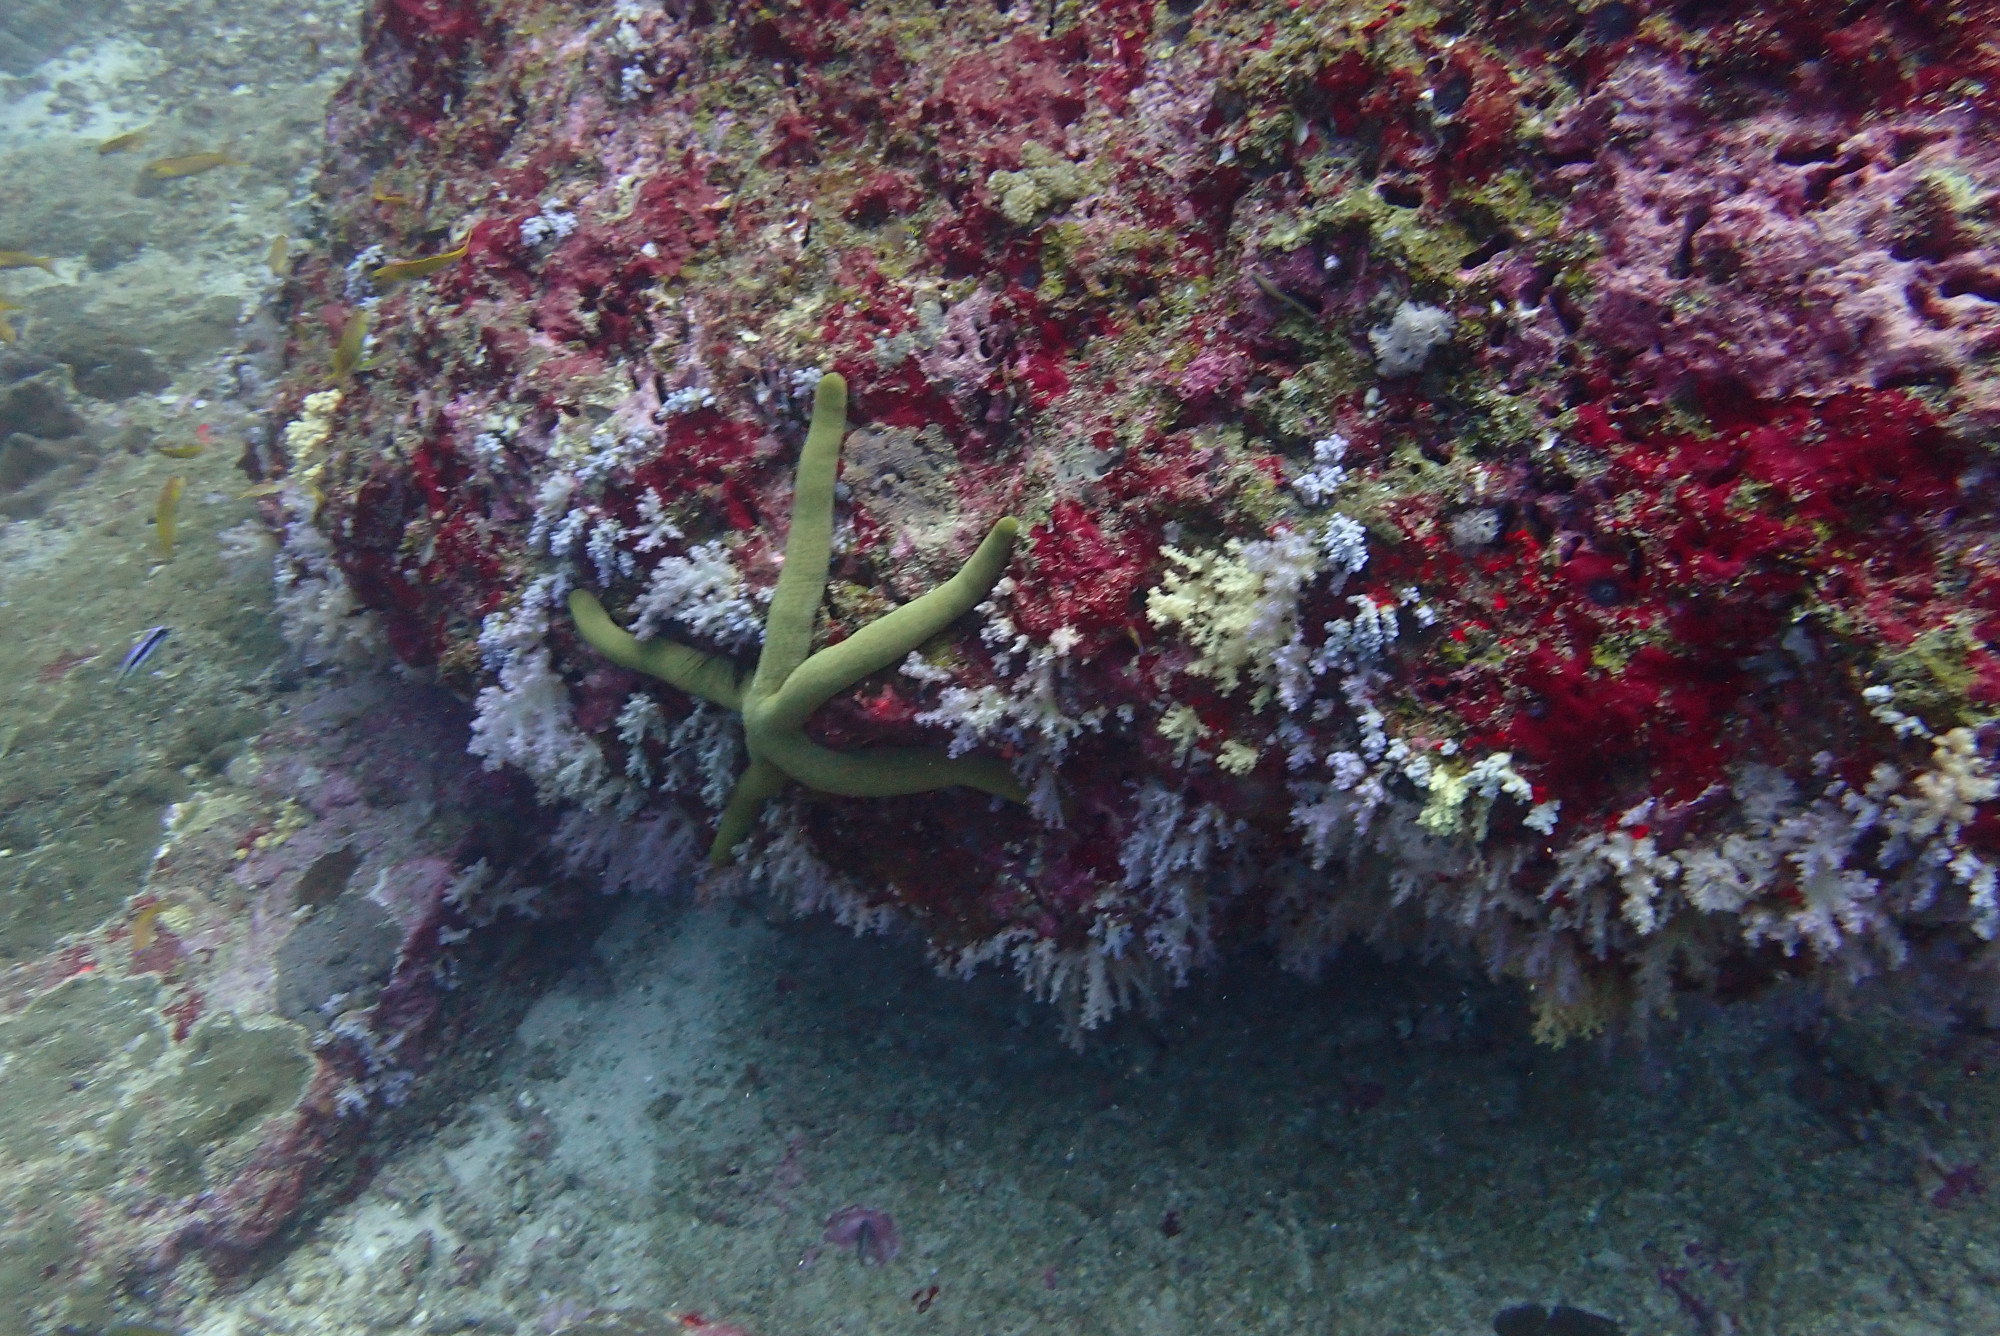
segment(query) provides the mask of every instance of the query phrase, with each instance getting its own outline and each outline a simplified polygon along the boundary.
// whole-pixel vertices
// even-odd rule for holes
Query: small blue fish
[[[162,625],[150,629],[133,647],[121,662],[117,677],[121,681],[132,672],[140,667],[169,634],[169,627]]]

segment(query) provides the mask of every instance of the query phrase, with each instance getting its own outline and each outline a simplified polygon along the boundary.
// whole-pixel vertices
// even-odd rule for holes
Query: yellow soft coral
[[[1266,679],[1275,654],[1291,640],[1297,628],[1297,607],[1300,590],[1317,573],[1317,558],[1309,538],[1289,531],[1267,541],[1229,540],[1222,552],[1188,554],[1168,545],[1161,552],[1174,566],[1166,572],[1161,585],[1148,592],[1147,617],[1155,627],[1177,625],[1197,656],[1187,671],[1215,680],[1224,692],[1235,690],[1245,676]]]

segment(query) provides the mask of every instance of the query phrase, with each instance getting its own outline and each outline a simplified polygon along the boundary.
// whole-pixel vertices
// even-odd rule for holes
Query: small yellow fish
[[[390,261],[374,269],[371,276],[378,284],[426,277],[438,272],[463,259],[468,254],[469,244],[463,243],[454,249],[434,255],[415,259]]]
[[[179,460],[192,459],[204,453],[204,447],[198,444],[185,444],[170,446],[156,446],[156,453],[166,457]]]
[[[156,922],[166,906],[162,903],[156,902],[137,911],[131,922],[130,937],[133,953],[140,953],[151,947],[157,939],[158,932]]]
[[[176,529],[177,507],[186,485],[184,477],[173,475],[164,484],[156,504],[155,517],[156,531],[166,559],[172,559]]]
[[[360,363],[370,321],[370,313],[365,309],[357,309],[350,316],[333,353],[332,364],[336,379],[344,381],[350,377]]]
[[[415,206],[415,200],[409,196],[387,190],[379,186],[373,192],[371,197],[373,202],[394,207],[410,208]]]
[[[224,166],[244,166],[248,164],[226,152],[207,152],[196,154],[156,159],[141,169],[141,176],[147,180],[160,181],[197,175]]]
[[[289,250],[288,236],[280,233],[271,243],[266,257],[269,270],[275,276],[282,277],[287,263]]]
[[[266,481],[255,484],[238,494],[238,499],[254,499],[278,494],[283,490],[284,484],[279,481]]]
[[[0,250],[0,270],[33,267],[41,268],[50,274],[59,276],[52,260],[47,257],[39,257],[23,251]]]
[[[101,142],[96,147],[96,152],[100,155],[109,155],[128,151],[139,146],[149,133],[149,129],[141,129],[123,133]]]
[[[17,305],[0,298],[0,343],[11,344],[18,341],[18,334],[6,317],[5,312],[24,309]]]
[[[1321,317],[1320,313],[1314,311],[1296,297],[1281,288],[1262,273],[1252,270],[1249,275],[1255,285],[1267,296],[1291,307],[1311,320],[1318,321]]]

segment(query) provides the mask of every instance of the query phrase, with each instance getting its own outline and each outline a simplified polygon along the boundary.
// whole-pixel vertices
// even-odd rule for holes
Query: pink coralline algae
[[[1956,390],[1954,410],[1984,432],[2000,426],[2000,388],[1994,358],[2000,341],[2000,237],[1960,213],[1982,209],[1974,182],[1993,179],[2000,164],[1983,116],[1969,106],[1914,110],[1857,126],[1833,109],[1769,108],[1719,123],[1702,111],[1703,81],[1663,52],[1650,62],[1633,62],[1554,124],[1550,150],[1580,157],[1572,216],[1606,239],[1605,253],[1586,270],[1594,285],[1584,331],[1664,397],[1706,385],[1737,383],[1764,400],[1936,383]]]
[[[1011,762],[1027,803],[940,792],[841,799],[790,786],[719,878],[866,930],[907,922],[947,972],[1011,969],[1076,1032],[1179,985],[1229,947],[1260,942],[1309,975],[1354,939],[1520,980],[1542,1037],[1556,1041],[1671,1010],[1675,995],[1914,979],[2000,1021],[2000,662],[1995,440],[2000,431],[2000,64],[1993,4],[1884,6],[1851,23],[1821,5],[1554,4],[1488,11],[1375,4],[784,0],[758,6],[379,0],[361,67],[332,112],[326,243],[294,268],[283,445],[255,462],[286,540],[283,609],[294,636],[329,658],[386,649],[474,702],[473,752],[532,778],[571,865],[622,889],[687,880],[746,764],[737,715],[604,660],[577,637],[565,599],[585,589],[634,632],[753,666],[789,530],[794,463],[817,376],[837,371],[852,393],[830,573],[812,639],[836,643],[947,579],[1002,514],[1023,526],[1006,579],[951,632],[827,700],[805,726],[824,747],[936,746]],[[377,283],[374,267],[466,244],[466,260],[418,282]],[[329,344],[356,309],[372,313],[363,368],[336,379]]]

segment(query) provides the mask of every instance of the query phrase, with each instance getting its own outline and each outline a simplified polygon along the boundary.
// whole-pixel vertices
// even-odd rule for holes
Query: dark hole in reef
[[[1704,278],[1713,283],[1725,284],[1731,281],[1742,268],[1742,259],[1734,247],[1724,243],[1717,242],[1696,248],[1696,268]]]
[[[1440,704],[1449,700],[1458,694],[1458,684],[1445,677],[1433,676],[1426,679],[1416,687],[1416,693],[1423,699]]]
[[[1860,170],[1866,163],[1858,156],[1850,155],[1832,163],[1816,168],[1810,175],[1803,193],[1807,202],[1815,204],[1824,203],[1830,194],[1833,185],[1841,178]]]
[[[1795,135],[1784,141],[1776,151],[1775,158],[1778,163],[1791,166],[1800,166],[1815,162],[1831,162],[1837,158],[1841,140],[1802,135]]]
[[[1875,381],[1875,387],[1880,390],[1929,387],[1947,388],[1955,384],[1959,373],[1953,368],[1946,366],[1913,368]]]
[[[1673,21],[1683,29],[1692,30],[1706,25],[1714,18],[1732,11],[1732,7],[1724,4],[1719,0],[1692,0],[1692,2],[1678,7],[1673,11]]]
[[[1938,288],[1939,297],[1953,298],[1965,295],[1971,295],[1988,302],[2000,303],[2000,274],[1965,265],[1940,277]]]
[[[1168,11],[1177,16],[1183,17],[1193,14],[1200,6],[1203,0],[1168,0],[1167,7]]]
[[[1586,587],[1586,595],[1595,604],[1606,607],[1615,606],[1623,600],[1623,593],[1618,581],[1608,577],[1592,580]]]
[[[1420,186],[1413,181],[1402,179],[1388,179],[1378,183],[1377,192],[1387,203],[1400,208],[1419,208],[1424,201]]]
[[[1899,165],[1907,161],[1923,148],[1934,142],[1937,137],[1934,133],[1916,130],[1899,130],[1892,134],[1890,145],[1891,158]]]
[[[1896,202],[1890,251],[1892,258],[1905,261],[1917,259],[1943,262],[1964,248],[1965,240],[1961,235],[1955,210],[1948,194],[1932,180],[1925,180],[1904,193]]]
[[[1669,265],[1669,276],[1677,280],[1685,280],[1692,276],[1694,269],[1694,237],[1710,219],[1710,206],[1704,201],[1697,201],[1690,207],[1684,223],[1682,240],[1674,258]]]
[[[1503,1310],[1493,1318],[1495,1336],[1622,1336],[1622,1328],[1615,1320],[1562,1304],[1548,1310],[1539,1305],[1520,1305]]]
[[[1539,305],[1555,275],[1553,266],[1542,265],[1537,266],[1529,280],[1520,289],[1519,300],[1522,304],[1530,307]]]
[[[1448,117],[1454,115],[1464,106],[1470,95],[1471,80],[1464,71],[1455,69],[1448,72],[1433,90],[1431,106],[1439,114]]]
[[[1619,0],[1613,0],[1610,4],[1603,5],[1590,15],[1591,40],[1600,43],[1612,43],[1631,36],[1637,29],[1639,18],[1634,7]]]
[[[1503,230],[1488,238],[1476,248],[1460,259],[1460,269],[1473,269],[1493,258],[1515,244],[1515,239],[1508,233]]]
[[[1553,308],[1566,333],[1573,335],[1579,330],[1584,322],[1584,314],[1577,302],[1570,294],[1559,288],[1554,291],[1551,302]]]
[[[1580,144],[1564,152],[1549,151],[1544,154],[1544,160],[1549,168],[1557,168],[1590,163],[1595,160],[1595,150]],[[1582,80],[1574,80],[1580,89]]]

